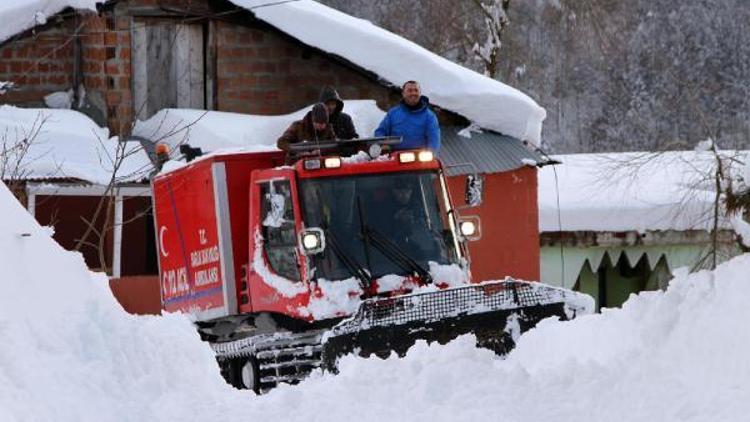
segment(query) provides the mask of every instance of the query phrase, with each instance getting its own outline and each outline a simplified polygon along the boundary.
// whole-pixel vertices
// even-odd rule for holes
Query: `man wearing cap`
[[[302,119],[294,122],[289,126],[281,137],[277,141],[277,147],[284,151],[289,151],[289,145],[301,142],[311,142],[336,139],[336,135],[328,120],[328,112],[324,104],[318,102]]]

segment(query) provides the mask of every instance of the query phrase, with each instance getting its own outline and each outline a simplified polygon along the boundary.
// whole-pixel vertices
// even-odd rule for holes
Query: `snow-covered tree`
[[[497,73],[503,34],[510,21],[507,13],[510,6],[510,0],[493,0],[489,1],[477,0],[472,0],[483,16],[484,28],[483,34],[484,38],[481,43],[476,41],[472,46],[472,50],[475,55],[484,65],[484,74],[495,79]]]

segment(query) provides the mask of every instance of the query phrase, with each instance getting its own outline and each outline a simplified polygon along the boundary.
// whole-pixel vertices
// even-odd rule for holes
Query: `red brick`
[[[128,17],[118,17],[116,21],[118,30],[126,30],[130,28],[130,18]]]
[[[65,85],[68,81],[67,82],[67,77],[63,75],[51,75],[46,78],[47,82],[48,83],[54,85]]]
[[[117,83],[117,87],[121,89],[130,89],[130,78],[126,77],[122,77],[121,79],[120,77]]]
[[[22,63],[21,62],[13,61],[14,62],[10,62],[10,72],[13,73],[21,73],[24,71],[24,67]]]
[[[115,32],[108,32],[104,34],[104,44],[108,46],[116,46],[118,43],[118,34]]]
[[[120,68],[116,60],[108,60],[105,65],[105,72],[109,75],[115,75],[119,74],[120,70]]]
[[[119,104],[122,100],[122,96],[120,92],[116,91],[107,91],[106,94],[106,103],[109,105],[114,105]]]

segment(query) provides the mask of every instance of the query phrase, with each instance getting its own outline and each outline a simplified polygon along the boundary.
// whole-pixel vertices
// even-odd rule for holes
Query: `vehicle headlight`
[[[433,152],[428,150],[423,150],[425,151],[420,151],[418,154],[418,161],[423,162],[428,162],[433,160],[434,158],[434,154]]]
[[[460,231],[463,236],[468,237],[474,236],[476,233],[476,224],[472,221],[463,221],[460,225]]]
[[[415,161],[416,161],[416,156],[414,152],[404,152],[399,154],[399,162],[402,163],[411,163]]]
[[[327,168],[340,168],[342,163],[340,157],[328,157],[324,159],[324,167]]]

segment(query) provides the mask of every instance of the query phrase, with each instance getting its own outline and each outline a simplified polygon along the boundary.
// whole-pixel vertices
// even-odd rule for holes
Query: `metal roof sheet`
[[[534,162],[541,166],[549,161],[540,154],[529,149],[519,139],[486,130],[478,132],[471,131],[471,138],[458,134],[463,128],[451,126],[441,126],[441,147],[438,155],[446,169],[446,174],[450,176],[474,173],[496,173],[514,170]]]

